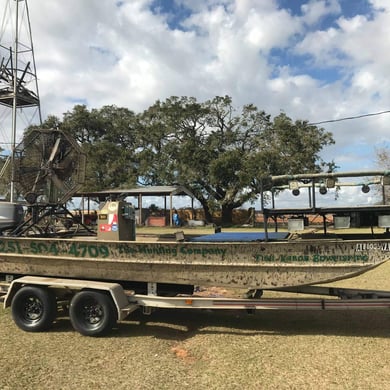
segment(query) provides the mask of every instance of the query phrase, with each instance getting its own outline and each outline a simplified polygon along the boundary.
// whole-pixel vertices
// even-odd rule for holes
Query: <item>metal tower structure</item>
[[[3,168],[10,163],[12,171],[9,193],[11,202],[13,202],[15,194],[14,185],[14,163],[17,132],[23,130],[17,123],[17,117],[24,123],[24,128],[37,121],[42,123],[38,85],[35,61],[29,13],[27,0],[0,0],[3,5],[3,14],[0,29],[0,104],[5,112],[0,113],[0,125],[8,128],[3,136],[4,140],[2,148],[10,155]],[[13,113],[11,119],[7,117],[9,113]]]

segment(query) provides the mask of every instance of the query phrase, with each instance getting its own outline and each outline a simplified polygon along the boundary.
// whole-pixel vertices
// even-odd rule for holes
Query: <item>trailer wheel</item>
[[[13,320],[20,329],[31,332],[39,332],[49,329],[57,315],[57,307],[56,298],[54,292],[45,288],[33,286],[26,286],[18,290],[12,300],[11,308]]]
[[[89,336],[102,336],[111,330],[115,325],[117,318],[116,309],[112,300],[111,297],[104,293],[96,291],[83,290],[77,293],[72,299],[70,303],[69,313],[71,322],[75,330],[84,335]]]

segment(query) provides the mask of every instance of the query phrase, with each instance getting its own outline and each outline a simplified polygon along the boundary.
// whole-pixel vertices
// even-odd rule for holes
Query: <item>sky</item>
[[[389,70],[390,66],[390,2],[386,0],[320,0],[314,1],[280,0],[87,0],[47,1],[29,0],[28,2],[43,120],[50,114],[60,118],[76,104],[86,104],[89,109],[113,104],[139,113],[158,100],[164,100],[171,96],[194,96],[201,102],[217,96],[230,95],[238,111],[243,105],[251,103],[273,116],[283,112],[294,120],[301,119],[313,123],[332,121],[318,125],[333,133],[336,144],[325,148],[321,154],[325,161],[333,160],[341,171],[367,170],[376,168],[376,149],[389,146],[390,98]],[[364,116],[358,119],[340,120],[345,117]],[[10,0],[0,0],[5,6]],[[383,112],[381,115],[363,115]],[[0,128],[0,136],[6,130]]]

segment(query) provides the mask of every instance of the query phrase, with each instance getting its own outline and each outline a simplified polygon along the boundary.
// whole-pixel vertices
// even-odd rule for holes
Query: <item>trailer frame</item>
[[[165,297],[156,295],[155,283],[148,283],[148,294],[144,295],[124,290],[122,286],[117,283],[65,278],[55,278],[35,276],[23,276],[12,281],[9,286],[4,301],[4,308],[11,307],[14,322],[22,329],[28,331],[40,331],[47,330],[56,317],[56,313],[51,305],[50,300],[54,295],[56,303],[68,303],[70,320],[74,328],[80,333],[87,336],[102,336],[109,332],[116,322],[125,320],[129,314],[138,309],[142,309],[143,314],[151,314],[154,309],[177,309],[240,310],[252,311],[257,310],[371,310],[390,309],[390,291],[355,289],[315,286],[305,286],[290,288],[275,289],[283,292],[327,296],[334,297],[330,299],[307,297],[281,298],[259,298],[261,291],[253,291],[245,298],[210,297],[190,296]],[[47,300],[49,308],[43,309]]]

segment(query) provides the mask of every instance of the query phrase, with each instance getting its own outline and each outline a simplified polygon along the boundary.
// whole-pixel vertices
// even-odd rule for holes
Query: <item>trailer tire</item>
[[[77,293],[72,299],[70,303],[69,312],[71,322],[74,329],[83,335],[88,336],[102,336],[108,333],[114,326],[117,320],[117,313],[112,298],[105,293],[97,291],[84,290]]]
[[[56,297],[53,291],[45,288],[34,286],[24,286],[18,290],[12,300],[11,307],[12,316],[15,323],[20,329],[30,332],[39,332],[44,331],[50,328],[57,314],[57,308]]]

